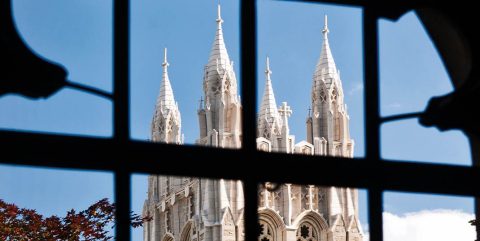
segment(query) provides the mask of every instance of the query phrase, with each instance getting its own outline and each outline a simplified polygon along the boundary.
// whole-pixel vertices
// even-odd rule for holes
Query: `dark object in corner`
[[[0,96],[10,93],[23,95],[23,96],[35,99],[40,98],[47,98],[65,86],[67,82],[65,78],[67,74],[65,68],[40,57],[33,53],[25,44],[17,32],[13,20],[11,4],[11,0],[2,0],[0,3],[0,90]]]
[[[480,136],[480,113],[478,113],[478,105],[480,102],[480,88],[478,87],[474,88],[462,87],[462,88],[444,96],[434,97],[430,100],[426,109],[419,119],[420,123],[425,126],[434,126],[442,131],[454,129],[458,129],[470,134],[477,136]]]
[[[458,22],[452,21],[448,14],[437,9],[427,8],[416,10],[440,54],[451,79],[452,83],[455,87],[454,91],[446,95],[431,98],[425,111],[420,117],[419,122],[425,126],[434,126],[442,131],[454,129],[458,129],[463,131],[468,135],[480,136],[480,115],[478,105],[480,102],[480,82],[477,78],[477,70],[471,67],[473,63],[472,52],[472,46],[465,35],[467,32],[462,32]]]

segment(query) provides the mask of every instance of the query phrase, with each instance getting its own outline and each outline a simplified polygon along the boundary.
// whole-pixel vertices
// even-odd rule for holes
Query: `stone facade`
[[[150,175],[148,181],[148,195],[144,205],[143,215],[153,217],[152,221],[146,222],[144,226],[144,241],[168,241],[172,240],[187,241],[244,241],[243,220],[244,205],[243,188],[241,181]],[[288,119],[292,111],[285,101],[278,108],[273,90],[269,60],[267,57],[265,89],[258,117],[257,144],[258,150],[313,155],[328,155],[346,157],[353,157],[354,142],[349,135],[349,119],[343,99],[343,93],[339,72],[336,67],[329,47],[327,20],[325,16],[325,26],[323,31],[324,41],[320,57],[313,77],[312,96],[312,109],[307,118],[307,140],[295,144],[295,137],[289,133]],[[288,184],[281,184],[277,189],[270,189],[268,184],[259,185],[259,204],[258,208],[261,231],[259,241],[363,241],[362,229],[358,217],[358,194],[357,189]],[[224,43],[220,7],[218,5],[217,31],[208,62],[204,70],[203,87],[205,100],[201,103],[198,112],[200,135],[196,142],[199,145],[227,148],[241,148],[241,105],[237,90],[237,80]],[[166,50],[163,66],[163,78],[152,124],[152,141],[179,144],[183,143],[180,113],[174,98],[167,71]]]

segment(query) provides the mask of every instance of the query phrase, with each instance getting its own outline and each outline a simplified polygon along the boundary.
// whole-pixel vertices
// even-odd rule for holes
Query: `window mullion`
[[[114,21],[114,51],[113,55],[114,67],[113,71],[114,77],[114,99],[113,103],[114,107],[114,140],[117,148],[124,148],[128,146],[130,129],[129,118],[129,20],[129,0],[119,0],[113,1]],[[131,239],[130,234],[130,198],[131,194],[129,165],[124,164],[125,160],[115,160],[116,164],[115,179],[116,226],[115,229],[115,240],[124,241],[128,241]]]
[[[380,137],[379,133],[380,129],[379,98],[379,78],[378,40],[378,19],[374,9],[365,7],[363,17],[363,34],[364,68],[365,98],[366,148],[366,159],[373,165],[380,165]],[[382,190],[378,187],[370,187],[368,197],[370,237],[371,241],[383,241],[383,219],[382,214],[383,210],[382,195]]]

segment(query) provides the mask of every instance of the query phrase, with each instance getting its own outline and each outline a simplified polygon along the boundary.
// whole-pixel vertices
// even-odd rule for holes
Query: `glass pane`
[[[65,170],[22,167],[0,165],[0,217],[1,223],[0,240],[47,240],[46,236],[40,236],[41,234],[48,235],[66,235],[81,231],[84,239],[89,231],[92,234],[100,234],[103,230],[106,237],[113,237],[113,219],[108,219],[114,215],[108,208],[114,206],[113,199],[113,177],[112,173],[98,172],[74,171]],[[96,230],[88,230],[98,224],[106,224]],[[51,240],[66,240],[61,236],[53,236]],[[80,220],[91,221],[91,226],[78,222]],[[106,215],[103,217],[92,215],[93,211],[99,215]],[[61,219],[57,224],[53,215]],[[32,235],[27,238],[20,234],[28,234]],[[28,228],[22,228],[24,223]],[[42,215],[42,217],[35,216],[34,214]],[[81,215],[84,210],[89,211]],[[14,204],[18,209],[14,209]]]
[[[368,230],[367,218],[366,199],[366,191],[359,191],[358,189],[334,187],[325,187],[310,185],[284,184],[265,183],[259,186],[259,214],[260,232],[259,241],[272,241],[287,240],[298,240],[302,241],[317,240],[344,240],[355,241],[368,241],[368,233],[364,232]]]
[[[475,227],[470,225],[469,221],[475,219],[474,210],[474,198],[420,194],[386,192],[384,195],[384,211],[383,215],[384,227],[384,241],[401,241],[405,240],[418,241],[430,240],[443,241],[455,240],[462,241],[470,241],[476,239]]]
[[[416,161],[464,165],[471,165],[471,159],[468,140],[462,132],[456,131],[441,132],[433,128],[425,128],[419,125],[418,120],[406,120],[394,123],[390,123],[382,126],[382,157],[389,159]]]
[[[423,111],[426,107],[428,101],[431,97],[442,95],[451,92],[453,88],[446,71],[436,50],[417,16],[414,12],[409,12],[397,21],[393,22],[383,20],[379,22],[380,46],[381,112],[383,116],[413,112]],[[471,161],[468,140],[460,131],[441,132],[433,128],[426,129],[419,124],[417,120],[406,120],[408,121],[390,122],[382,125],[382,156],[387,159],[405,160],[466,165],[470,165]]]
[[[244,209],[243,186],[242,182],[233,180],[168,176],[146,175],[133,175],[132,182],[132,210],[136,213],[140,213],[151,220],[144,222],[143,229],[135,229],[132,236],[134,241],[180,240],[184,241],[203,240],[207,241],[218,240],[244,240],[244,226],[243,215]]]
[[[65,1],[57,0],[36,1],[31,0],[12,1],[14,20],[19,33],[30,49],[41,57],[59,64],[65,67],[68,73],[66,77],[69,81],[111,92],[112,88],[112,1],[80,0]],[[6,95],[0,96],[0,128],[7,129],[103,136],[112,136],[112,105],[109,100],[70,88],[65,88],[53,94],[49,99],[33,100],[17,95]],[[24,71],[29,71],[29,66],[25,66]],[[42,78],[37,81],[47,81]]]
[[[133,1],[131,12],[131,108],[131,136],[135,139],[155,141],[174,144],[196,144],[229,148],[239,148],[241,144],[241,106],[239,92],[240,88],[239,55],[239,12],[238,1],[226,1],[217,6],[214,2],[189,0],[187,1],[151,1],[147,2]]]
[[[313,153],[321,155],[350,156],[364,156],[363,85],[362,35],[362,9],[329,5],[279,1],[258,1],[258,49],[257,96],[258,116],[257,145],[260,150],[294,153]]]

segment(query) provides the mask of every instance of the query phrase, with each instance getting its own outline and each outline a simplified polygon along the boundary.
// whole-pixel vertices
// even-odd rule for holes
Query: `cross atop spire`
[[[325,40],[327,37],[328,32],[329,34],[328,23],[328,17],[325,13],[324,18],[324,30],[323,28],[322,32]]]
[[[218,25],[218,28],[221,28],[221,24],[223,23],[223,19],[221,17],[221,9],[220,2],[217,7],[217,17],[216,21]]]
[[[169,63],[167,61],[167,48],[164,48],[164,63],[163,61],[162,65],[164,72],[167,72],[167,67],[168,69]]]
[[[271,81],[270,74],[271,76],[272,72],[270,69],[269,62],[269,57],[267,57],[266,60],[266,71],[265,69],[266,79],[267,81]]]

